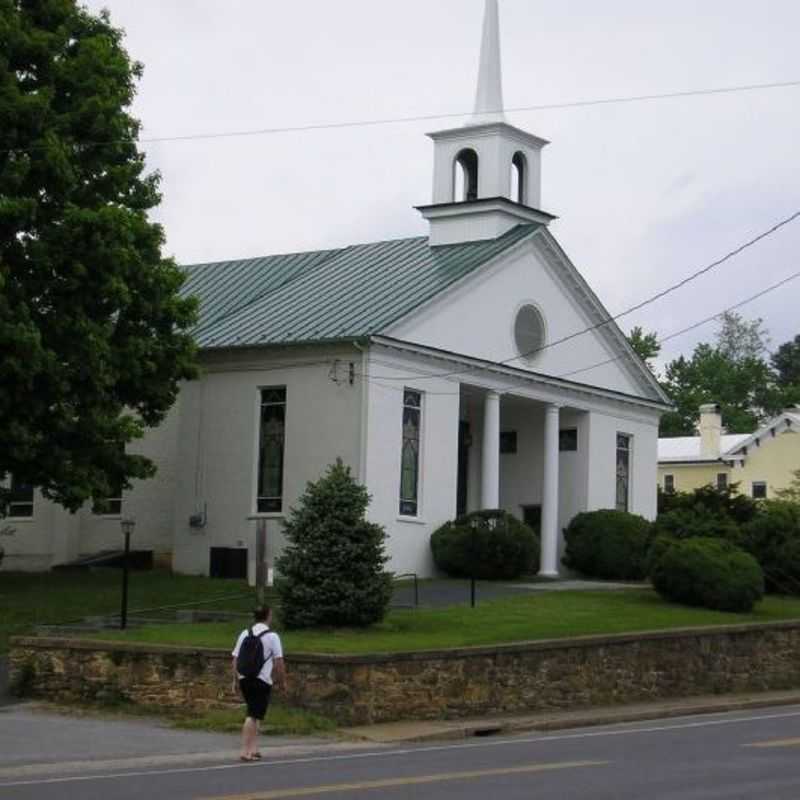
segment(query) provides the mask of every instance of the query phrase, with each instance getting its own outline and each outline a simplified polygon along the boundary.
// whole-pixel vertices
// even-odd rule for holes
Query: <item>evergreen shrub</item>
[[[683,604],[724,611],[741,612],[750,612],[755,603],[763,597],[764,581],[762,570],[753,556],[727,541],[717,538],[694,538],[668,541],[662,536],[657,542],[658,555],[651,562],[650,575],[655,589],[665,598]]]
[[[385,553],[385,531],[382,526],[366,521],[365,514],[370,498],[367,490],[353,479],[350,469],[337,460],[317,482],[309,483],[296,508],[291,509],[283,530],[288,545],[275,562],[279,576],[275,582],[281,605],[281,620],[287,628],[322,626],[367,626],[380,621],[386,613],[392,594],[391,575],[384,568],[388,558]]]
[[[586,576],[609,579],[636,580],[644,578],[646,574],[646,558],[652,535],[650,522],[638,515],[616,510],[607,509],[577,514],[565,530],[566,549],[563,561],[564,565],[581,573]]]
[[[431,547],[434,560],[438,569],[453,577],[473,577],[484,580],[509,579],[539,571],[539,538],[533,530],[510,514],[502,510],[484,510],[471,513],[448,522],[438,528],[431,536]]]
[[[800,594],[800,504],[778,500],[767,500],[762,503],[754,517],[743,526],[743,547],[756,558],[764,571],[765,583],[767,591],[785,594]]]

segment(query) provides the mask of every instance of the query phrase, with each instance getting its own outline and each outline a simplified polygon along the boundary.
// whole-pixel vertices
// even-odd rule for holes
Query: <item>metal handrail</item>
[[[397,581],[404,578],[413,578],[414,594],[414,607],[417,608],[419,604],[418,577],[417,573],[410,572],[408,573],[404,573],[394,576],[394,580]]]

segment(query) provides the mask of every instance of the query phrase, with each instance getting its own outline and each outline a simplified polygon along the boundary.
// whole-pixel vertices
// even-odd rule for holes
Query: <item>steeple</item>
[[[474,112],[464,126],[428,134],[434,142],[433,204],[417,207],[430,224],[430,245],[439,245],[496,238],[518,224],[549,223],[554,217],[539,209],[541,180],[541,150],[549,142],[506,123],[503,111],[503,99],[498,0],[486,0]]]
[[[498,0],[486,0],[475,105],[473,116],[468,124],[476,124],[492,122],[504,122],[501,57]]]

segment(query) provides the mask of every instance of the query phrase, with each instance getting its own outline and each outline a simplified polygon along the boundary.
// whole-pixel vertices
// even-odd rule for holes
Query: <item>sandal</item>
[[[262,759],[262,755],[260,752],[256,751],[250,755],[251,760],[260,760]]]
[[[242,762],[251,762],[258,759],[252,756],[242,755],[238,759]]]

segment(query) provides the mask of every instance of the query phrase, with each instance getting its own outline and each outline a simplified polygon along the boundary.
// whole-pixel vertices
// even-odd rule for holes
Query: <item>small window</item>
[[[630,465],[631,436],[617,433],[616,460],[616,509],[619,511],[629,511],[629,503]]]
[[[258,513],[280,513],[282,509],[285,441],[286,395],[286,387],[262,388],[261,393],[257,510]]]
[[[716,483],[718,491],[723,491],[727,490],[728,486],[728,477],[727,473],[718,473],[716,479]]]
[[[517,432],[515,431],[500,432],[500,454],[513,454],[517,453]]]
[[[664,476],[664,492],[670,494],[675,493],[675,480],[674,475],[668,474]]]
[[[9,517],[23,518],[33,516],[33,486],[19,481],[12,476],[11,480],[7,511]]]
[[[517,350],[521,358],[532,362],[545,344],[545,325],[543,317],[537,308],[532,305],[523,305],[518,312],[514,324],[514,338]]]
[[[576,428],[571,428],[569,429],[563,429],[559,431],[559,450],[562,452],[576,452],[578,448],[578,437]]]
[[[420,392],[406,389],[403,396],[401,463],[401,471],[399,513],[404,516],[417,516],[419,505],[419,457],[422,405]]]
[[[767,499],[767,483],[762,481],[756,481],[752,483],[752,497],[755,499]]]

